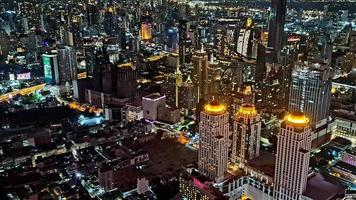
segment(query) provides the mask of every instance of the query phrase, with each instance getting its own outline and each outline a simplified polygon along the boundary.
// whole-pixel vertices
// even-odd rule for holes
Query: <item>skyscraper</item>
[[[260,116],[257,112],[253,104],[242,104],[239,109],[235,116],[234,120],[233,129],[233,137],[232,152],[231,161],[237,164],[241,167],[244,167],[244,164],[247,160],[255,158],[259,156],[260,141],[261,133],[261,121]]]
[[[331,89],[330,71],[328,65],[323,63],[312,63],[297,63],[294,68],[292,72],[292,82],[290,88],[288,110],[293,111],[297,111],[305,113],[311,120],[313,124],[317,123],[321,120],[327,118],[330,109]]]
[[[269,29],[268,40],[268,47],[272,48],[277,54],[282,48],[283,44],[286,39],[284,31],[285,20],[287,5],[287,0],[272,0],[272,9],[270,13]]]
[[[199,172],[212,179],[218,182],[223,180],[224,176],[224,172],[227,170],[228,150],[229,123],[229,115],[225,106],[214,100],[207,104],[206,104],[200,114],[200,118],[199,127],[200,138],[198,158],[198,166]]]
[[[198,89],[198,93],[197,95],[198,101],[203,100],[205,96],[207,93],[207,85],[206,81],[208,77],[206,76],[208,76],[207,72],[209,64],[207,52],[204,49],[202,45],[202,48],[198,51],[196,51],[192,58],[193,64],[194,66],[193,81],[196,85]]]
[[[59,76],[60,80],[61,83],[70,82],[75,79],[77,78],[77,58],[75,49],[72,49],[74,48],[69,46],[65,46],[58,49],[57,50],[59,68],[60,78]]]
[[[59,84],[59,73],[58,58],[56,54],[43,54],[42,57],[43,64],[44,70],[44,78],[47,83],[54,84]]]
[[[185,55],[186,57],[185,51],[186,53],[186,47],[185,43],[187,38],[187,25],[185,20],[180,20],[179,23],[178,31],[179,33],[179,62],[181,66],[184,66],[185,60]]]
[[[92,27],[96,25],[98,23],[99,13],[98,8],[93,4],[86,4],[86,11],[87,23],[88,27]]]
[[[114,24],[115,26],[114,19],[114,10],[112,6],[109,6],[106,11],[105,13],[104,20],[104,29],[106,34],[110,36],[112,36],[114,34],[115,30]]]
[[[137,89],[137,81],[136,83],[137,76],[137,72],[135,68],[131,62],[130,64],[126,65],[120,65],[117,71],[118,71],[117,80],[117,96],[120,98],[132,98],[135,96]]]
[[[276,190],[274,199],[299,199],[300,195],[306,190],[308,172],[310,155],[311,143],[312,140],[311,135],[310,120],[302,113],[297,112],[293,113],[289,113],[285,118],[278,135],[276,161],[274,182]]]
[[[245,22],[243,27],[239,30],[237,41],[236,49],[238,54],[249,58],[256,59],[257,57],[257,48],[258,44],[256,39],[255,38],[257,33],[254,29],[254,22],[252,18],[248,18]]]

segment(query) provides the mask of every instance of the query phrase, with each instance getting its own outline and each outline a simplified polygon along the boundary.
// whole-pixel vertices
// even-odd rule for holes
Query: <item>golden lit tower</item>
[[[240,167],[244,167],[244,165],[247,160],[255,158],[259,156],[260,141],[261,133],[261,120],[260,116],[257,112],[253,104],[242,104],[239,109],[234,118],[233,131],[233,137],[232,152],[231,161],[236,164],[238,164]]]
[[[212,179],[218,182],[222,181],[224,177],[224,173],[227,169],[228,160],[229,120],[229,115],[227,111],[226,106],[214,100],[207,104],[206,104],[200,114],[200,120],[199,127],[200,139],[198,159],[198,164],[199,172]]]
[[[279,132],[278,137],[276,160],[274,183],[275,185],[275,199],[299,199],[301,194],[306,190],[311,144],[311,131],[309,118],[308,118],[302,113],[298,112],[296,113],[291,113],[286,116]]]

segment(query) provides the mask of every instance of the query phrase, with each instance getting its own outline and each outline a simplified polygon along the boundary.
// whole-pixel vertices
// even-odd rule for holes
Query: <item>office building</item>
[[[178,32],[179,38],[179,62],[181,66],[184,66],[186,59],[185,61],[186,55],[186,47],[185,43],[187,38],[187,22],[184,20],[179,20]]]
[[[197,98],[199,101],[203,99],[207,93],[207,84],[206,82],[208,74],[207,73],[209,62],[207,53],[202,46],[202,48],[198,51],[196,51],[192,58],[193,63],[194,67],[194,70],[192,79],[198,89],[197,94]]]
[[[304,63],[297,63],[294,67],[292,74],[292,80],[290,88],[288,108],[289,111],[297,111],[305,113],[310,119],[312,124],[315,124],[328,117],[330,109],[331,89],[330,71],[328,65],[323,63],[309,62]]]
[[[44,78],[47,83],[54,84],[58,84],[60,83],[60,79],[58,62],[58,58],[56,54],[43,54],[42,57],[43,64],[44,70]]]
[[[197,96],[197,87],[195,87],[189,75],[188,77],[182,84],[179,89],[180,99],[179,104],[179,108],[184,108],[182,109],[190,110],[195,109],[196,105],[198,101]]]
[[[302,113],[297,112],[287,114],[281,126],[280,132],[277,137],[277,147],[276,162],[274,180],[274,185],[276,192],[274,199],[299,199],[305,190],[306,190],[308,174],[311,144],[312,141],[311,136],[312,132],[311,131],[309,118]]]
[[[115,18],[114,9],[112,6],[109,6],[105,12],[104,19],[104,27],[105,33],[110,36],[111,36],[115,33],[116,27],[116,23],[114,23]]]
[[[99,12],[97,7],[93,4],[86,4],[86,9],[87,25],[88,27],[92,27],[96,25],[97,25],[99,17]]]
[[[217,182],[222,181],[224,177],[224,173],[227,169],[228,152],[229,128],[229,115],[226,106],[214,100],[207,104],[206,104],[200,114],[199,130],[200,136],[198,159],[198,166],[199,172],[211,179]]]
[[[158,119],[158,107],[163,106],[165,106],[166,102],[166,96],[155,93],[153,93],[142,98],[142,102],[143,116],[146,120],[154,121]]]
[[[242,168],[247,160],[255,158],[259,156],[260,143],[261,131],[261,120],[259,115],[256,110],[255,106],[252,104],[242,104],[239,109],[234,118],[233,131],[233,135],[232,152],[231,161],[236,164]]]
[[[254,29],[254,22],[252,18],[248,18],[245,22],[243,27],[239,30],[237,42],[237,49],[236,49],[238,54],[244,57],[255,59],[257,58],[257,50],[258,44],[256,39],[255,38],[256,32]]]
[[[126,65],[119,65],[118,69],[117,70],[118,75],[117,76],[117,96],[120,98],[132,98],[135,96],[137,89],[137,72],[134,67],[132,63],[130,63]]]
[[[60,77],[60,83],[63,84],[67,82],[72,82],[72,80],[76,79],[77,75],[77,58],[75,49],[72,49],[74,48],[69,46],[65,46],[58,49],[57,50],[58,61]]]
[[[268,30],[269,28],[268,39],[268,47],[273,49],[277,54],[282,50],[284,43],[286,40],[284,29],[286,13],[287,5],[287,0],[272,0],[272,7],[270,13],[269,25]]]

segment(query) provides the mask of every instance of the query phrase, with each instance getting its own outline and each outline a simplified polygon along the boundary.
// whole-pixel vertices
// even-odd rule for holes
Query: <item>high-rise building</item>
[[[283,46],[284,40],[286,40],[286,38],[284,30],[285,20],[287,5],[287,0],[272,0],[272,9],[270,13],[269,29],[268,40],[268,47],[272,48],[276,53],[280,52]]]
[[[179,62],[181,66],[184,66],[185,62],[186,52],[186,47],[185,43],[187,38],[187,24],[185,20],[180,20],[179,23],[178,31],[179,35]]]
[[[42,57],[43,64],[44,70],[44,78],[47,83],[54,84],[58,84],[60,83],[59,74],[58,58],[56,54],[43,54]]]
[[[237,53],[245,57],[250,58],[256,59],[257,57],[257,50],[258,44],[256,39],[255,38],[256,31],[254,29],[254,22],[252,18],[247,18],[247,19],[244,24],[244,25],[240,30],[238,34],[237,43]]]
[[[237,164],[241,167],[244,167],[244,164],[247,160],[255,158],[259,156],[260,143],[261,131],[261,121],[260,117],[255,108],[254,104],[242,104],[239,109],[234,118],[233,131],[233,135],[232,152],[231,161],[236,164]]]
[[[207,93],[207,87],[206,80],[208,75],[207,72],[209,63],[208,58],[207,52],[205,51],[203,47],[202,46],[201,50],[195,52],[192,59],[193,61],[194,68],[193,77],[193,81],[196,85],[198,87],[197,96],[198,100],[204,99],[204,97]]]
[[[196,88],[193,83],[189,75],[188,78],[182,84],[179,89],[180,98],[179,103],[179,108],[184,108],[182,109],[190,110],[195,109],[197,103]]]
[[[165,106],[166,102],[166,96],[154,93],[153,93],[142,98],[142,102],[143,116],[145,119],[153,121],[157,120],[158,116],[158,107]]]
[[[152,39],[152,18],[148,16],[143,16],[141,21],[140,36],[141,40],[146,41],[148,41]]]
[[[219,66],[220,64],[215,58],[212,54],[205,73],[206,77],[205,84],[205,94],[203,95],[210,94],[218,94],[220,91],[221,73],[222,71],[220,66]]]
[[[312,63],[297,63],[294,67],[292,74],[292,80],[290,88],[288,108],[289,111],[297,111],[305,113],[311,120],[313,124],[317,123],[322,120],[328,117],[330,108],[331,90],[330,70],[327,64],[321,63]]]
[[[65,46],[58,49],[57,50],[58,59],[58,63],[60,67],[59,69],[60,77],[60,82],[63,83],[70,82],[70,84],[72,80],[76,79],[77,75],[77,58],[75,49],[69,46]]]
[[[120,98],[131,98],[135,96],[137,89],[137,72],[132,63],[131,63],[127,65],[120,65],[117,71],[118,71],[117,80],[117,96]]]
[[[311,131],[309,118],[302,113],[298,112],[293,113],[289,113],[285,118],[278,135],[276,161],[274,183],[275,189],[276,187],[275,199],[290,200],[295,199],[299,199],[305,190],[307,185],[308,172],[310,155],[311,144],[312,140],[311,135]]]
[[[229,115],[226,106],[214,100],[207,104],[206,104],[200,114],[200,118],[199,127],[200,138],[198,158],[198,166],[199,172],[203,174],[209,178],[214,180],[218,182],[222,181],[224,177],[224,173],[227,169],[228,154],[229,126]]]
[[[110,36],[112,36],[115,32],[114,14],[114,12],[113,14],[114,10],[112,6],[109,6],[106,11],[105,13],[104,20],[104,29],[106,34]]]
[[[98,23],[99,13],[99,12],[97,8],[94,4],[86,4],[86,9],[87,25],[90,27],[94,26]]]

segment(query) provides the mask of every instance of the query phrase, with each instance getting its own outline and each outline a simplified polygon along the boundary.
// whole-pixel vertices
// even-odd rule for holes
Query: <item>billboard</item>
[[[30,80],[31,78],[31,73],[29,72],[25,73],[23,73],[17,74],[17,80]]]

